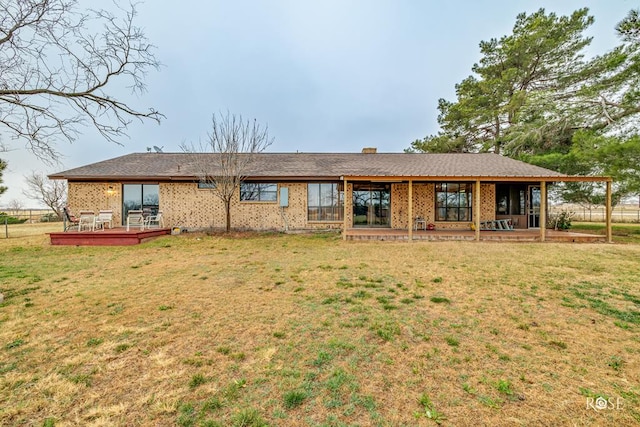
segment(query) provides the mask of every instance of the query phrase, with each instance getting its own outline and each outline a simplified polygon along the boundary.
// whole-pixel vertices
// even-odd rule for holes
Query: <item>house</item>
[[[541,241],[545,236],[547,187],[552,183],[567,181],[600,181],[606,183],[609,199],[611,192],[611,178],[571,176],[491,153],[471,154],[379,153],[371,147],[360,153],[267,153],[253,154],[249,169],[232,203],[231,212],[232,227],[240,229],[273,230],[384,228],[406,230],[411,240],[415,225],[431,224],[438,229],[476,230],[478,240],[481,226],[488,221],[508,219],[515,228],[540,230]],[[200,181],[194,155],[216,164],[216,154],[158,153],[134,153],[50,175],[50,179],[66,179],[69,185],[68,202],[72,210],[89,209],[113,209],[115,224],[124,224],[129,209],[162,210],[167,225],[190,228],[225,227],[224,205],[210,190],[210,183]]]

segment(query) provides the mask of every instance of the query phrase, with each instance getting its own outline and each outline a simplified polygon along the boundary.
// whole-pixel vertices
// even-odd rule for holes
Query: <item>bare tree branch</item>
[[[27,187],[22,193],[28,198],[43,203],[54,211],[59,218],[63,218],[63,209],[66,203],[67,197],[67,185],[66,181],[60,180],[50,180],[45,174],[32,171],[30,174],[25,176],[25,180]]]
[[[192,154],[191,160],[196,169],[196,173],[201,183],[206,183],[214,195],[224,202],[226,217],[226,231],[229,232],[231,228],[231,201],[244,180],[256,153],[262,152],[272,144],[273,140],[268,134],[268,127],[259,125],[256,120],[250,121],[244,121],[242,116],[227,112],[224,116],[221,112],[217,118],[215,113],[212,117],[212,128],[205,143],[201,143],[197,146],[183,143],[181,147],[183,151]]]
[[[127,128],[133,119],[143,121],[150,119],[159,123],[163,115],[153,109],[140,111],[109,95],[108,90],[120,85],[129,88],[133,94],[140,95],[146,91],[144,80],[149,68],[159,69],[160,65],[153,53],[154,48],[147,40],[142,30],[134,25],[137,3],[132,3],[126,10],[115,3],[117,14],[102,10],[80,10],[77,0],[0,0],[0,123],[12,140],[23,141],[28,149],[41,159],[51,163],[60,158],[55,146],[58,140],[75,141],[79,134],[79,126],[93,126],[105,139],[119,144],[118,139],[126,134]],[[101,33],[93,33],[88,27],[97,28],[101,27]]]

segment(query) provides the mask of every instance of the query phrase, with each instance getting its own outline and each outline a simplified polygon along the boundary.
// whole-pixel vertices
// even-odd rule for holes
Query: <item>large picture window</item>
[[[277,184],[271,183],[254,183],[242,182],[240,186],[240,201],[252,201],[275,202],[277,201]]]
[[[308,221],[341,221],[343,218],[343,198],[342,185],[338,183],[309,183],[307,192],[308,196]]]
[[[472,221],[472,209],[473,197],[472,192],[473,184],[469,183],[438,183],[436,186],[436,221]]]

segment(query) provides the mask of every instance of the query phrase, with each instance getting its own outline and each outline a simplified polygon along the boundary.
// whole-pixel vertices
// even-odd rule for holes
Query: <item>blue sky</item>
[[[630,0],[557,1],[501,0],[466,1],[372,0],[183,0],[179,2],[147,1],[139,6],[138,24],[157,48],[156,55],[163,65],[159,72],[151,71],[147,77],[148,93],[139,98],[124,92],[119,97],[139,109],[154,107],[167,117],[160,125],[134,123],[121,146],[103,140],[88,128],[75,143],[60,142],[56,147],[64,156],[60,166],[48,167],[18,145],[14,151],[0,154],[10,164],[4,175],[4,184],[10,188],[0,199],[0,206],[5,206],[13,199],[23,200],[25,206],[36,207],[38,203],[25,200],[21,193],[25,174],[31,171],[55,172],[158,146],[169,152],[179,150],[181,142],[196,143],[206,137],[213,113],[230,111],[267,125],[274,142],[268,152],[358,152],[365,146],[377,147],[380,152],[400,152],[414,140],[437,132],[437,102],[439,98],[454,99],[454,85],[470,74],[472,65],[480,59],[478,42],[511,33],[516,15],[521,12],[531,13],[542,7],[563,16],[581,7],[588,7],[596,22],[587,34],[594,37],[588,55],[604,53],[618,44],[613,27],[638,3]]]

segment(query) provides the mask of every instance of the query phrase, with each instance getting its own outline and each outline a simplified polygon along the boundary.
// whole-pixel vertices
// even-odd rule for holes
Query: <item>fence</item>
[[[0,209],[0,213],[5,214],[9,217],[17,218],[25,223],[31,223],[50,222],[61,221],[62,219],[57,217],[56,213],[52,210],[48,209],[22,209],[20,210]],[[3,214],[0,218],[0,223],[5,224],[5,217]]]
[[[559,206],[552,206],[548,209],[550,214],[555,214],[564,211],[568,211],[573,213],[572,218],[573,221],[595,222],[604,222],[606,219],[606,208],[601,206],[589,208],[575,205],[561,205]],[[615,207],[612,211],[612,222],[629,223],[640,223],[640,208],[636,206],[623,205]]]

